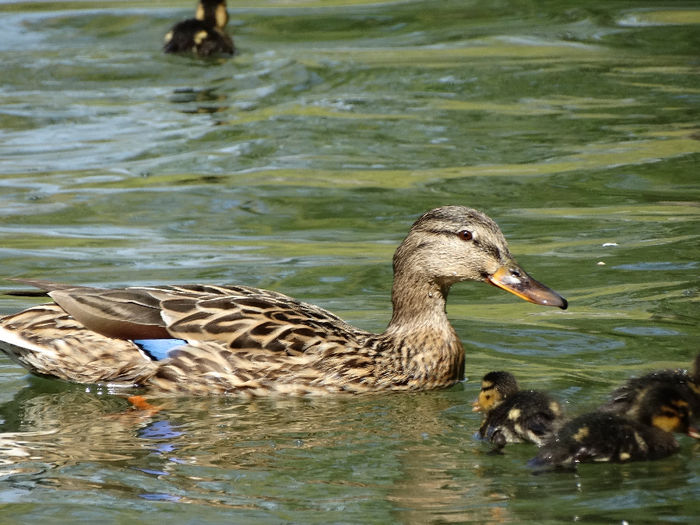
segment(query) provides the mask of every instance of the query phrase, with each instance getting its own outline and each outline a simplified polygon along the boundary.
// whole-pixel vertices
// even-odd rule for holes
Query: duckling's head
[[[567,308],[567,301],[557,293],[530,277],[517,263],[510,253],[506,240],[497,224],[482,212],[462,206],[445,206],[425,212],[413,225],[408,235],[396,252],[394,258],[394,276],[416,275],[435,284],[446,294],[452,284],[465,280],[484,281],[510,292],[523,299],[536,304]]]
[[[508,397],[518,392],[519,388],[518,384],[513,374],[505,371],[493,371],[488,373],[482,378],[481,389],[477,398],[472,404],[474,412],[484,411],[488,412],[500,404]]]
[[[692,411],[690,402],[685,391],[681,390],[678,385],[657,385],[649,389],[640,401],[639,421],[645,424],[657,427],[667,432],[673,432],[686,433],[695,438],[700,438],[698,430],[691,426]]]
[[[195,18],[218,28],[222,29],[228,24],[228,16],[226,2],[225,0],[200,0],[196,9]]]

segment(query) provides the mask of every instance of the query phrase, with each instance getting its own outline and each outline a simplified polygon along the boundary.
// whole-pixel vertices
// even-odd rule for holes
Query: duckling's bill
[[[502,266],[493,274],[485,279],[491,284],[507,291],[531,303],[547,306],[555,306],[565,310],[568,306],[567,300],[551,289],[529,276],[526,272],[516,265],[511,264]]]

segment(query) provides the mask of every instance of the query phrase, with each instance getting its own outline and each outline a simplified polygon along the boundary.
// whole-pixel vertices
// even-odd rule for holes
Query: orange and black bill
[[[555,306],[565,310],[568,305],[567,300],[551,289],[531,277],[523,270],[513,262],[511,264],[502,266],[492,275],[486,279],[489,283],[507,291],[531,303],[547,306]]]

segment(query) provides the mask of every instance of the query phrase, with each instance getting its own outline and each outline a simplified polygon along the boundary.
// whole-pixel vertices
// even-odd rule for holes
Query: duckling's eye
[[[458,236],[461,240],[466,241],[470,241],[473,239],[473,235],[471,231],[465,230],[463,230],[458,233]]]

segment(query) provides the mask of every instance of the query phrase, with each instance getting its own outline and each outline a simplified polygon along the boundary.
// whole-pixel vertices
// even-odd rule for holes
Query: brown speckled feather
[[[155,373],[158,363],[151,361],[132,341],[109,338],[87,329],[55,304],[45,304],[2,318],[1,328],[4,336],[0,346],[12,358],[33,373],[49,376],[80,383],[95,383],[136,384]]]

